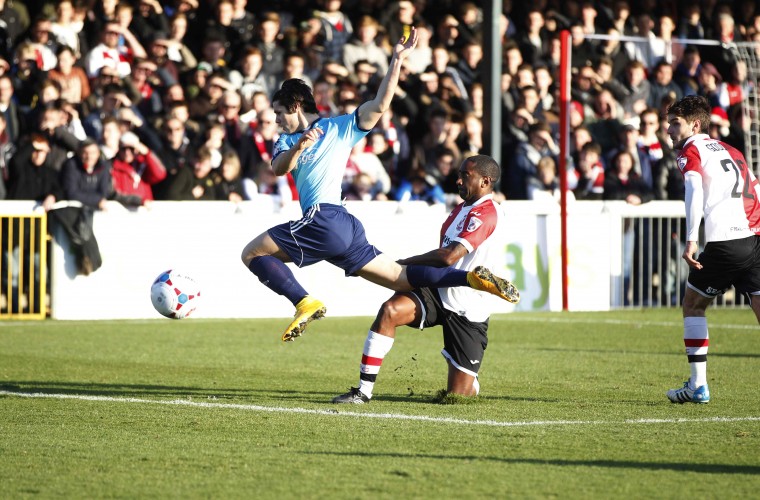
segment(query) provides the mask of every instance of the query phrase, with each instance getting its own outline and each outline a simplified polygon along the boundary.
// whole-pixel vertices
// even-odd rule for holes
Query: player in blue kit
[[[308,295],[285,263],[292,262],[301,268],[324,260],[342,268],[348,276],[360,276],[372,282],[396,291],[408,291],[422,287],[437,288],[467,286],[491,293],[511,302],[519,301],[519,293],[511,283],[483,267],[470,271],[417,265],[403,266],[383,254],[367,241],[362,224],[343,207],[341,201],[341,182],[352,147],[372,129],[389,107],[397,85],[402,64],[414,48],[419,38],[415,28],[395,45],[388,71],[381,82],[376,97],[364,103],[350,114],[327,118],[320,117],[310,88],[301,79],[286,80],[272,98],[277,123],[283,131],[275,147],[272,163],[275,173],[280,176],[291,172],[295,181],[303,215],[301,219],[278,225],[259,235],[246,245],[241,256],[243,262],[263,284],[292,302],[296,308],[294,319],[282,335],[282,341],[291,341],[302,334],[308,323],[324,316],[327,307],[320,301]]]

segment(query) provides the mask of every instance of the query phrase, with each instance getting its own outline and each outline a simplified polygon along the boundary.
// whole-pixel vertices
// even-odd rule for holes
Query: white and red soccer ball
[[[196,308],[200,300],[201,293],[198,284],[188,275],[178,270],[167,270],[156,278],[151,286],[151,300],[154,307],[161,315],[174,319],[182,319],[190,315]]]

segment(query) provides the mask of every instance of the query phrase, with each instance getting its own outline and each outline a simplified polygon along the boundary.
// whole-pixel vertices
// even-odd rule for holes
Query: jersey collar
[[[695,141],[699,140],[703,140],[710,139],[710,136],[707,134],[700,133],[692,136],[688,139],[687,140],[684,145],[684,150],[687,145],[688,145]]]
[[[473,207],[481,204],[488,200],[492,200],[494,196],[493,193],[489,193],[476,201],[471,205],[468,206],[473,206]]]

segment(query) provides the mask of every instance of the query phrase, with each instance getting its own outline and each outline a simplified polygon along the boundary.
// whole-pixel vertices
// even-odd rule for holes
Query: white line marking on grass
[[[683,328],[683,322],[651,321],[639,321],[608,319],[596,319],[592,318],[584,319],[576,318],[526,317],[520,317],[519,313],[505,318],[498,318],[502,321],[517,322],[565,323],[622,325],[631,326],[658,326],[678,328]],[[716,324],[714,323],[709,325],[711,330],[720,330],[724,329],[733,330],[739,330],[758,331],[760,328],[756,325],[724,324]]]
[[[68,394],[42,393],[25,393],[0,390],[0,396],[28,398],[72,400],[145,404],[194,407],[199,408],[229,409],[260,412],[308,414],[343,417],[416,421],[499,427],[549,426],[566,425],[608,425],[631,424],[703,423],[750,422],[760,422],[760,417],[717,417],[695,418],[650,419],[628,419],[620,421],[566,420],[514,421],[477,420],[385,413],[361,413],[331,410],[308,409],[304,408],[272,407],[256,405],[225,403],[216,403],[186,400],[156,400],[136,398],[119,398],[115,397]]]
[[[528,317],[521,313],[504,315],[500,318],[492,317],[491,321],[556,323],[595,324],[621,325],[628,326],[659,326],[671,328],[683,328],[683,322],[667,321],[647,321],[592,318],[583,319],[579,318],[553,317]],[[709,326],[711,330],[735,330],[758,331],[760,326],[751,324],[746,325],[736,324],[719,324],[713,321]],[[4,320],[0,322],[0,326],[17,327],[39,327],[39,322]],[[152,324],[158,320],[107,320],[103,322],[118,321],[131,324]],[[81,320],[66,320],[58,322],[67,326],[83,323],[89,323],[93,321]],[[191,321],[202,320],[215,321],[215,318],[195,318]],[[223,321],[248,320],[239,318],[230,318]],[[256,320],[265,320],[269,318],[252,318]]]

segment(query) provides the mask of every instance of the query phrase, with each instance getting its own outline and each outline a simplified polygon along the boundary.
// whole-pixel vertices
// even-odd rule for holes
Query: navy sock
[[[286,297],[295,306],[307,293],[305,289],[297,282],[291,270],[281,261],[275,257],[271,256],[260,256],[252,259],[248,266],[251,272],[258,277],[259,281],[276,293]]]
[[[408,265],[406,269],[407,277],[410,284],[415,288],[427,287],[434,288],[440,288],[462,286],[468,286],[467,279],[467,271],[455,269],[451,267],[438,268],[434,267],[419,265]]]

